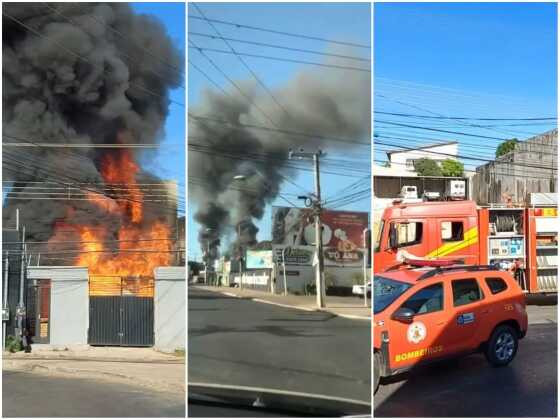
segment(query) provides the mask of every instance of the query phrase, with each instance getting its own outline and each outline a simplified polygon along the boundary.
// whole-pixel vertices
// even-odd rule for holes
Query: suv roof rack
[[[493,270],[497,270],[500,268],[496,265],[467,265],[465,266],[458,266],[438,267],[434,269],[422,274],[417,280],[423,280],[445,272],[456,271],[464,271],[471,272]]]

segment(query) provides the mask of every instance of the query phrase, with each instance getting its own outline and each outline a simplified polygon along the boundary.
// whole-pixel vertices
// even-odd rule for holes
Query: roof
[[[406,268],[382,273],[377,276],[388,278],[392,280],[400,281],[411,284],[415,284],[419,281],[448,274],[452,275],[476,271],[496,272],[505,273],[494,267],[479,265],[453,265],[451,266],[436,268],[438,267],[430,267]]]
[[[465,200],[463,201],[455,201],[410,203],[397,204],[386,208],[384,212],[390,212],[392,217],[440,217],[443,215],[451,217],[469,215],[474,215],[477,208],[475,201]]]
[[[407,147],[406,149],[402,150],[396,150],[388,151],[385,153],[389,156],[392,154],[410,152],[410,151],[421,150],[429,149],[437,147],[455,144],[459,144],[458,143],[457,141],[449,141],[451,142],[437,143],[415,148],[411,148]]]

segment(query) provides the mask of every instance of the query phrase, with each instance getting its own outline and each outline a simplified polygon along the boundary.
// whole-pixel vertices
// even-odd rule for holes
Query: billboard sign
[[[260,269],[273,268],[273,251],[269,250],[247,250],[246,255],[246,268],[251,269]]]
[[[282,263],[283,255],[285,258],[285,265],[312,265],[315,249],[313,246],[291,246],[273,245],[274,259],[277,263]]]
[[[341,211],[335,211],[324,209],[321,214],[323,251],[325,265],[348,266],[360,265],[364,257],[363,243],[364,243],[363,233],[369,224],[369,213],[365,212]],[[273,207],[272,240],[274,248],[290,246],[298,249],[302,247],[314,249],[315,239],[315,228],[313,210],[305,208]]]

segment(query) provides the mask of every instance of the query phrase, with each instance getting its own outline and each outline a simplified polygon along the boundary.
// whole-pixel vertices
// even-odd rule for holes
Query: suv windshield
[[[383,277],[375,276],[374,281],[374,315],[382,311],[413,285],[393,280]]]

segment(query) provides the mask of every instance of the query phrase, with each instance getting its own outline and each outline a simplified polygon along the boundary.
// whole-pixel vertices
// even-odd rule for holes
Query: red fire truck
[[[421,258],[432,260],[452,259],[461,261],[465,264],[494,265],[511,272],[523,290],[529,293],[557,293],[558,219],[555,204],[547,206],[519,207],[500,206],[478,207],[474,201],[407,203],[397,202],[384,210],[375,239],[374,258],[374,272],[379,273],[401,267],[406,260]]]

